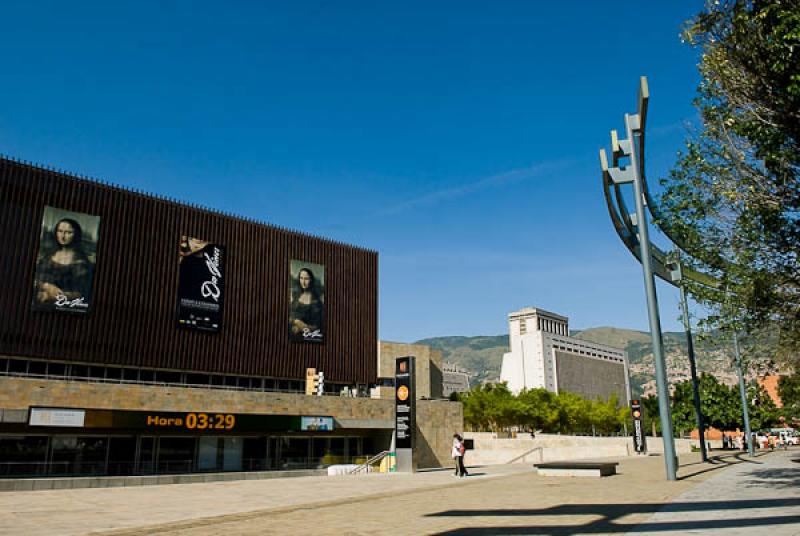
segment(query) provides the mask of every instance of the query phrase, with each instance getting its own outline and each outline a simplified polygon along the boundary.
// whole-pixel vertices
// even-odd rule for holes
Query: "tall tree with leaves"
[[[762,385],[755,383],[748,387],[747,391],[748,403],[752,429],[757,430],[769,428],[775,426],[779,423],[778,414],[778,410],[774,402]]]
[[[658,398],[654,395],[641,398],[641,403],[644,410],[643,423],[644,429],[649,429],[654,437],[661,432],[660,415],[660,411],[658,402]]]
[[[521,424],[524,428],[528,428],[534,431],[536,430],[551,431],[556,429],[559,421],[559,408],[555,394],[543,388],[535,388],[537,389],[524,390],[517,395],[522,407],[520,412]]]
[[[728,431],[743,427],[742,422],[742,408],[738,388],[728,386],[718,381],[716,377],[708,374],[702,374],[699,380],[699,384],[701,403],[701,409],[707,425],[723,431]]]
[[[500,384],[488,384],[475,387],[462,398],[465,423],[473,429],[480,430],[489,430],[494,432],[505,429],[519,422],[520,405],[516,398],[510,391],[504,382]]]
[[[795,374],[790,376],[783,376],[779,379],[778,386],[778,394],[781,400],[783,407],[781,412],[786,419],[790,422],[794,419],[800,419],[800,374]]]
[[[748,329],[777,326],[782,357],[797,363],[800,346],[800,135],[800,2],[795,0],[709,0],[705,10],[690,21],[684,37],[702,52],[699,68],[702,78],[696,102],[702,119],[701,129],[688,143],[664,185],[661,225],[671,230],[692,257],[724,282],[737,315]],[[709,324],[726,324],[726,315],[720,306],[721,294],[694,286],[690,290],[699,301],[717,311],[709,316]]]
[[[692,430],[696,428],[696,424],[695,409],[693,403],[692,381],[686,380],[675,384],[671,399],[671,411],[673,427],[678,437],[681,437]]]

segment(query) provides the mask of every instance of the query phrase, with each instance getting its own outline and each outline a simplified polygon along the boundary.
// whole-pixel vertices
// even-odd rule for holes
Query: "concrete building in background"
[[[626,405],[630,398],[630,390],[627,353],[623,350],[578,339],[569,336],[568,318],[542,309],[526,308],[509,314],[509,335],[510,351],[504,354],[501,371],[501,381],[505,381],[512,392],[516,394],[524,389],[543,388],[555,393],[565,391],[575,393],[590,399],[599,397],[606,399],[615,393],[620,403]]]
[[[443,382],[442,393],[445,398],[447,398],[453,393],[469,392],[470,388],[470,381],[469,383],[470,373],[460,368],[456,364],[446,363],[443,366]]]
[[[394,400],[394,386],[395,362],[398,357],[415,356],[416,384],[416,394],[418,399],[442,399],[442,351],[425,345],[380,341],[378,356],[378,371],[380,396],[373,389],[372,396],[378,398],[386,398]]]

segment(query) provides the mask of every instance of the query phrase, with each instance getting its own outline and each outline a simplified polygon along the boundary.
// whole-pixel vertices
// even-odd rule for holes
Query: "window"
[[[63,377],[66,373],[66,365],[62,363],[49,363],[48,366],[48,372],[47,370],[48,377]]]
[[[127,368],[122,370],[122,378],[127,381],[138,381],[139,375],[139,370]]]
[[[159,382],[176,384],[181,383],[181,373],[173,371],[157,371],[157,378]]]
[[[121,379],[122,375],[123,369],[112,367],[107,367],[105,374],[106,379],[115,380]]]
[[[186,381],[187,385],[194,386],[204,386],[209,384],[209,375],[190,373],[186,375]]]
[[[28,373],[33,375],[42,376],[46,375],[47,369],[47,363],[38,361],[30,361],[28,367]]]
[[[155,372],[152,370],[140,370],[139,373],[139,381],[146,382],[154,382],[155,380]]]
[[[10,359],[9,362],[8,369],[9,373],[16,374],[25,374],[27,371],[27,361],[23,360],[14,359]]]

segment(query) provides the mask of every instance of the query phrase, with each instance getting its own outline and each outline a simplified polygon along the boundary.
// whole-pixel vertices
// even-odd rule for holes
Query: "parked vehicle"
[[[782,438],[786,445],[797,446],[795,445],[800,445],[800,437],[797,431],[793,428],[786,427],[784,428],[773,428],[769,430],[769,434]]]

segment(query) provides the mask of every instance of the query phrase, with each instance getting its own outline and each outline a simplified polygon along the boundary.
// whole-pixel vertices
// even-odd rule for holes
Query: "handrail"
[[[538,446],[540,447],[535,447],[516,457],[509,461],[505,462],[507,464],[511,464],[521,459],[522,459],[536,451],[541,451],[541,458],[544,458],[543,457],[543,448],[545,447]],[[541,459],[539,460],[542,461]]]
[[[369,459],[365,462],[357,467],[349,471],[347,474],[355,474],[380,461],[388,455],[391,451],[387,450],[383,451]]]

